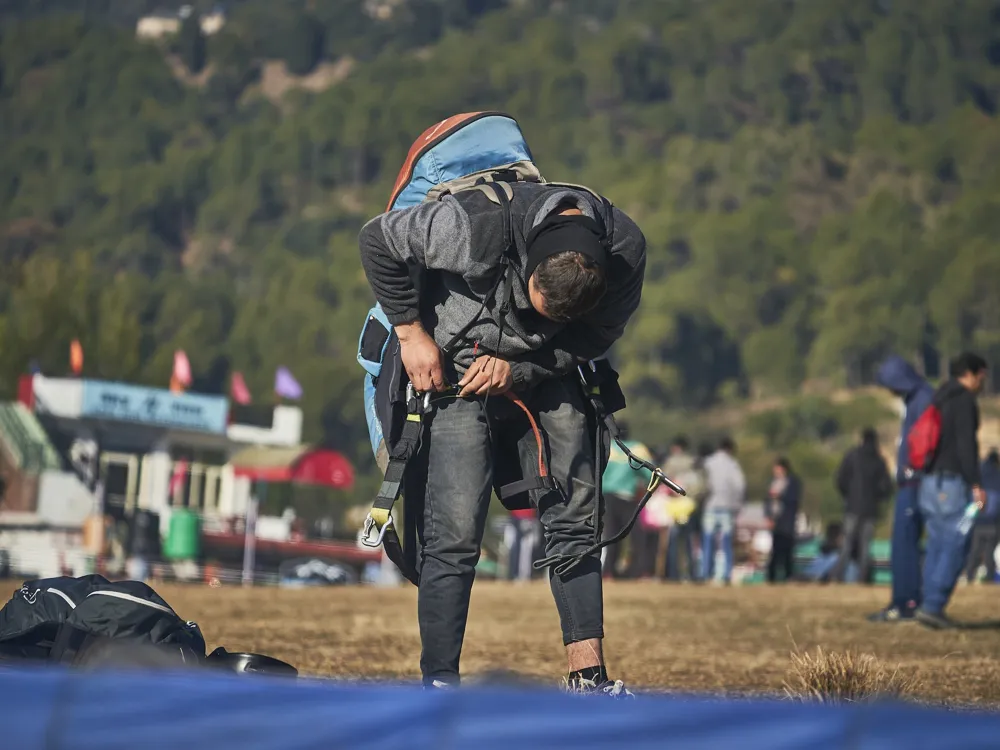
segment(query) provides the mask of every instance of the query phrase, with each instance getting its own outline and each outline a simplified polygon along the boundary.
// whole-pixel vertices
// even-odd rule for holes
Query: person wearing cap
[[[544,439],[549,472],[559,488],[532,490],[531,498],[544,530],[546,557],[587,551],[601,535],[594,436],[576,369],[581,363],[605,356],[639,305],[645,266],[645,237],[632,219],[586,189],[537,183],[511,182],[509,208],[490,198],[487,190],[472,189],[377,217],[364,226],[359,239],[362,263],[372,289],[399,338],[402,363],[415,390],[438,393],[418,457],[427,468],[418,609],[422,645],[421,668],[425,686],[440,687],[459,684],[459,664],[473,581],[491,496],[495,442],[504,440],[504,420],[516,406],[497,395],[514,392],[535,417]],[[630,695],[619,681],[608,680],[602,652],[603,602],[600,552],[595,552],[568,573],[549,575],[568,658],[568,685],[575,690],[619,697]],[[527,469],[538,459],[533,437],[511,446]]]

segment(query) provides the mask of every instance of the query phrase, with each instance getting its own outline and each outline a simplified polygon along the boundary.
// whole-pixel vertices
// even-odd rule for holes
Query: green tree
[[[287,35],[287,47],[284,56],[289,71],[296,75],[303,76],[312,72],[321,59],[324,48],[324,29],[321,23],[313,16],[307,13],[299,13],[291,23]]]

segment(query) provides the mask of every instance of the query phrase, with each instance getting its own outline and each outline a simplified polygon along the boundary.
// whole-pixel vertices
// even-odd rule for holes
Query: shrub
[[[874,656],[850,652],[842,653],[825,652],[819,646],[814,653],[794,652],[791,656],[791,665],[784,684],[785,693],[789,698],[804,701],[816,701],[828,703],[861,703],[884,699],[898,699],[912,694],[920,684],[915,678],[902,675],[898,668],[890,670]]]

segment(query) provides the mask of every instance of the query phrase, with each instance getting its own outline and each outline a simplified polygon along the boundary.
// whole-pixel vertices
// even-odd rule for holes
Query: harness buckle
[[[425,415],[431,411],[431,392],[420,393],[415,390],[412,383],[408,383],[406,389],[406,403],[408,414]]]
[[[381,529],[378,529],[372,515],[369,513],[364,523],[361,539],[361,543],[365,546],[373,548],[379,547],[382,543],[387,530],[393,526],[393,519],[390,512],[387,522],[383,525]],[[377,532],[374,539],[372,539],[373,532]]]
[[[592,360],[578,365],[577,369],[581,382],[589,390],[593,390],[599,387],[601,382],[600,374],[594,360]]]

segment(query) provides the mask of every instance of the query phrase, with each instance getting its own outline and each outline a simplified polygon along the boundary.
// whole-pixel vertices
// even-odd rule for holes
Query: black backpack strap
[[[613,204],[606,198],[601,196],[602,207],[603,211],[604,235],[602,242],[605,246],[605,250],[610,254],[613,248],[615,225]]]
[[[484,298],[477,313],[441,348],[444,353],[450,353],[453,348],[481,318],[484,312],[502,287],[500,309],[500,315],[505,316],[509,313],[512,303],[512,295],[515,260],[517,256],[516,236],[514,232],[511,202],[501,183],[493,182],[485,182],[481,186],[483,190],[491,190],[495,196],[495,202],[501,206],[502,232],[504,245],[496,280],[488,293]]]

